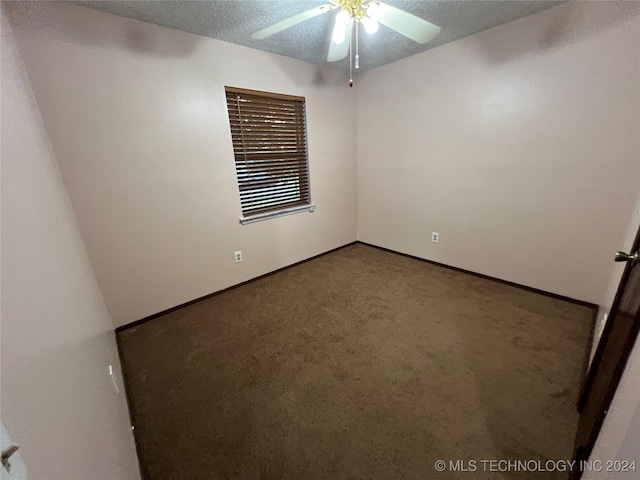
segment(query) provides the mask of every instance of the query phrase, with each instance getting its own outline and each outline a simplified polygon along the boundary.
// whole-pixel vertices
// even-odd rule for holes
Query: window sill
[[[287,208],[281,210],[243,217],[240,218],[240,224],[244,225],[279,217],[290,215],[307,211],[310,212],[315,212],[315,205],[311,204],[309,205],[305,205]]]

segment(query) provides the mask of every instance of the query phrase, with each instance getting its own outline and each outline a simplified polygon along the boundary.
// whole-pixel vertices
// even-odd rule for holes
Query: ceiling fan
[[[329,0],[330,3],[299,13],[251,34],[252,39],[261,40],[317,16],[335,10],[339,10],[336,16],[330,45],[327,56],[327,62],[336,62],[350,55],[350,78],[349,85],[353,86],[353,68],[359,69],[358,37],[360,23],[368,34],[376,33],[380,23],[414,41],[423,44],[428,42],[438,35],[441,28],[423,19],[404,11],[376,0]],[[354,49],[353,45],[354,31],[355,29],[355,58],[353,58]]]

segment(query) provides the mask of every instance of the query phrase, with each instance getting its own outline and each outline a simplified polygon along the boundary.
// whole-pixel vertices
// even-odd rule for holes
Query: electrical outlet
[[[242,252],[243,251],[236,251],[235,253],[234,251],[235,262],[238,263],[243,261]]]
[[[432,232],[431,237],[431,241],[434,243],[438,243],[439,241],[439,233],[437,232]]]

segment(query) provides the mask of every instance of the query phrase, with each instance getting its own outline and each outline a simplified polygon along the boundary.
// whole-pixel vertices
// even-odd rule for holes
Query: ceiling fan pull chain
[[[352,45],[353,33],[351,29],[349,29],[349,55],[350,71],[350,75],[349,86],[352,87],[353,85],[353,62]]]
[[[354,65],[356,70],[359,69],[359,21],[356,21],[355,36],[355,60]]]

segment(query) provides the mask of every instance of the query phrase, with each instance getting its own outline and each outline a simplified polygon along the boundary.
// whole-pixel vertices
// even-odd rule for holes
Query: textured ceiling
[[[250,34],[290,16],[329,2],[320,0],[265,0],[261,1],[226,0],[222,1],[82,1],[74,3],[111,13],[157,24],[318,64],[327,64],[326,59],[335,12],[321,15],[260,41],[251,39]],[[398,60],[556,5],[562,1],[454,0],[439,1],[419,0],[384,0],[387,4],[397,7],[440,26],[443,30],[435,39],[423,46],[381,25],[377,33],[371,36],[361,30],[360,37],[361,70],[368,70]],[[348,60],[328,64],[338,68],[348,69]]]

